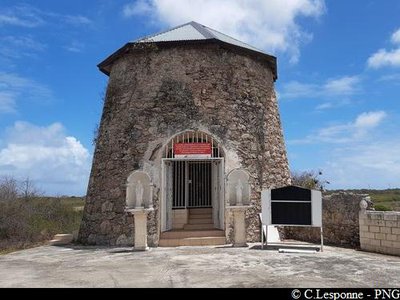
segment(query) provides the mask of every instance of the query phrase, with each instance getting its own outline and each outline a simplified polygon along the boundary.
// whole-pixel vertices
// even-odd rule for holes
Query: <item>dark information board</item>
[[[285,187],[271,190],[271,223],[275,225],[312,225],[311,198],[311,190],[293,186]]]

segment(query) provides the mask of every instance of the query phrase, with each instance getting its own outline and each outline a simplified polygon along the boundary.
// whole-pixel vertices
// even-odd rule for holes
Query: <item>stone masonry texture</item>
[[[362,194],[357,194],[346,192],[338,192],[340,193],[328,194],[323,194],[322,205],[322,215],[324,238],[324,243],[337,246],[343,246],[355,248],[359,248],[360,244],[359,233],[359,221],[360,201],[368,195]],[[306,228],[286,227],[280,231],[286,239],[293,239],[316,243],[320,243],[320,228]],[[372,202],[370,202],[368,207],[372,207]]]
[[[136,170],[143,170],[149,174],[154,185],[153,202],[156,210],[148,215],[148,246],[157,246],[160,233],[161,160],[165,152],[164,147],[173,136],[187,130],[198,130],[211,134],[223,146],[225,159],[225,175],[234,168],[243,168],[251,174],[251,207],[246,214],[247,238],[248,242],[260,240],[258,213],[261,209],[261,189],[273,188],[290,184],[290,175],[274,87],[274,77],[270,67],[264,62],[252,56],[225,49],[216,44],[205,44],[197,45],[182,44],[160,49],[157,45],[127,52],[112,64],[94,155],[83,219],[78,239],[82,244],[113,245],[132,245],[134,236],[133,217],[124,212],[126,200],[126,181],[130,173]],[[231,227],[229,216],[225,217],[227,229]]]
[[[360,212],[360,237],[361,249],[368,251],[400,256],[400,212],[366,211]]]

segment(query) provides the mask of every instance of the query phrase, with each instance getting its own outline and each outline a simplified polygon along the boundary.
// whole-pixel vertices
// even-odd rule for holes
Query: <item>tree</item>
[[[18,184],[17,180],[12,177],[8,176],[4,176],[0,178],[0,201],[11,201],[17,199],[18,195]]]
[[[310,189],[325,190],[326,185],[329,184],[329,181],[324,180],[319,177],[322,175],[322,171],[318,171],[312,170],[310,171],[296,172],[292,172],[292,183],[293,185],[302,187]]]
[[[28,199],[36,197],[43,195],[43,193],[37,188],[32,180],[28,177],[26,177],[26,179],[19,183],[19,196],[24,199]]]

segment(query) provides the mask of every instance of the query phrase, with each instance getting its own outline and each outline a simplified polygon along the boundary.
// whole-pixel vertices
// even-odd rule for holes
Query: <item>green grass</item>
[[[17,199],[12,201],[0,202],[0,255],[8,252],[31,247],[45,242],[51,239],[56,233],[71,233],[79,229],[83,211],[75,208],[84,206],[84,199],[75,197],[64,197],[60,198],[50,197],[38,197],[30,199]]]
[[[400,189],[372,190],[374,189],[361,189],[357,190],[328,190],[329,193],[333,192],[344,191],[363,194],[369,194],[374,204],[376,210],[393,210],[400,211]]]

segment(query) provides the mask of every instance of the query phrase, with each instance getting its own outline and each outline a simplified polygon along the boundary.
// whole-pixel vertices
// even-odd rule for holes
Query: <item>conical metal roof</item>
[[[133,51],[138,45],[145,44],[155,44],[159,47],[175,46],[183,44],[193,44],[216,43],[227,49],[240,52],[251,56],[266,62],[272,70],[275,81],[277,78],[277,69],[276,58],[250,45],[201,24],[200,24],[193,21],[165,31],[129,42],[124,46],[115,52],[102,62],[98,66],[101,71],[107,75],[110,74],[111,67],[115,60],[129,52]]]
[[[264,52],[252,46],[215,30],[203,25],[193,21],[188,23],[181,25],[163,32],[152,35],[133,41],[135,43],[158,42],[167,42],[184,41],[207,40],[215,39],[227,43],[244,48],[262,53]]]

